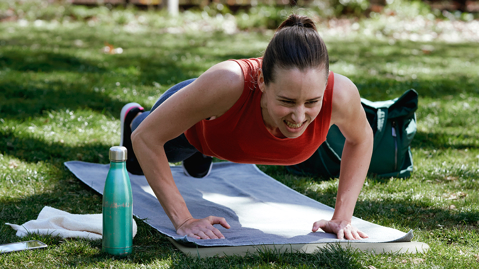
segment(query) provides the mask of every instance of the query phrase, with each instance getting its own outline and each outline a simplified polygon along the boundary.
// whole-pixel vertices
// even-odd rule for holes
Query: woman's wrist
[[[351,223],[352,218],[354,211],[355,205],[355,201],[341,201],[340,197],[336,198],[338,199],[335,206],[335,210],[333,216],[331,220],[337,220],[346,221],[350,223]]]
[[[182,223],[177,226],[175,224],[176,228],[175,228],[177,231],[190,220],[194,218],[192,217],[190,217],[188,218],[182,222]]]

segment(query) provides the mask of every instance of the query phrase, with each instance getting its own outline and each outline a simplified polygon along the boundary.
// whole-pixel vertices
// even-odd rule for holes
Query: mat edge
[[[336,244],[345,248],[350,248],[356,251],[368,252],[374,254],[392,253],[393,254],[414,254],[427,252],[430,248],[428,244],[414,241],[408,242],[373,243],[353,243],[349,242],[341,243],[325,243],[303,244],[293,244],[283,245],[279,248],[275,245],[268,244],[262,245],[257,245],[229,247],[187,247],[180,244],[171,238],[167,238],[173,245],[187,256],[203,258],[213,257],[236,256],[244,256],[248,254],[253,254],[259,251],[271,250],[282,253],[303,253],[312,254],[323,248],[327,247],[330,244]]]

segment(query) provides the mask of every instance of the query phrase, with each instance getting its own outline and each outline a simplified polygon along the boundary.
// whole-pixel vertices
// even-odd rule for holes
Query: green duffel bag
[[[411,89],[405,92],[401,97],[391,100],[373,102],[362,98],[361,102],[374,134],[374,143],[373,152],[370,165],[368,172],[369,176],[381,178],[398,177],[409,177],[413,169],[413,164],[412,155],[410,149],[410,144],[416,133],[416,116],[415,112],[418,106],[418,95],[416,91]],[[344,137],[337,126],[333,125],[328,132],[327,139],[309,159],[299,164],[286,167],[288,171],[296,175],[309,176],[314,176],[326,178],[332,178],[339,177],[341,157],[345,141]]]

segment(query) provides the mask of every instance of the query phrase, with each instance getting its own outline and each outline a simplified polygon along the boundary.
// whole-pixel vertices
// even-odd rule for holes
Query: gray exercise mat
[[[205,246],[237,246],[275,244],[308,244],[312,243],[349,242],[345,240],[338,240],[335,235],[319,231],[315,233],[311,232],[312,224],[316,221],[322,219],[331,219],[334,209],[307,197],[291,189],[262,172],[255,165],[224,162],[214,163],[212,171],[209,176],[199,179],[186,176],[181,166],[172,166],[171,169],[177,186],[183,196],[190,211],[195,218],[203,218],[211,215],[224,217],[231,226],[229,230],[217,225],[216,226],[227,239],[201,240],[177,235],[173,226],[155,196],[144,176],[130,175],[130,179],[133,192],[133,212],[135,216],[141,219],[160,232],[183,244]],[[354,216],[351,223],[362,231],[368,234],[369,238],[358,241],[348,241],[357,243],[411,242],[413,235],[412,230],[407,233],[368,222]],[[78,178],[97,192],[102,194],[106,177],[109,169],[109,165],[74,161],[64,163],[66,167]]]

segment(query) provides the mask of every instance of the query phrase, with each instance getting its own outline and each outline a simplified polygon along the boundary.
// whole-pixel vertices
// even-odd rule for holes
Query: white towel
[[[39,214],[38,218],[35,220],[31,220],[21,225],[5,223],[17,231],[16,236],[23,237],[30,233],[35,233],[43,235],[47,235],[59,236],[63,238],[82,238],[95,240],[102,238],[102,214],[73,214],[47,206],[45,206]],[[137,232],[137,225],[133,218],[133,238]]]

